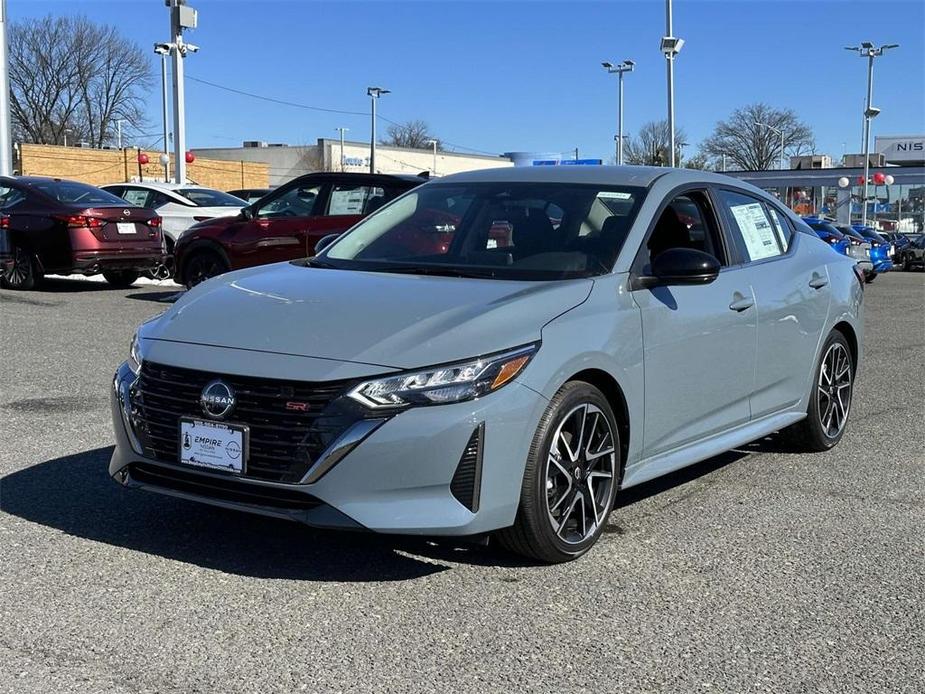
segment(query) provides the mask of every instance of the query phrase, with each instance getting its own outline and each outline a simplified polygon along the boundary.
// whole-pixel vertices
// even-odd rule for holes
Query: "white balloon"
[[[837,183],[840,188],[845,188],[849,186],[850,182],[848,178],[843,176],[839,178]]]
[[[166,153],[161,153],[159,157],[159,160],[162,165],[166,165],[169,161],[169,157]]]
[[[888,174],[887,176],[886,174],[884,181],[886,185],[891,185],[894,183],[894,179],[895,180],[893,176]]]

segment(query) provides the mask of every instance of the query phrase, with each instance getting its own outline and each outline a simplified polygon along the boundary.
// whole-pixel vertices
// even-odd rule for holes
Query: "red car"
[[[209,278],[231,270],[306,257],[314,254],[315,244],[325,236],[342,233],[364,217],[406,191],[424,182],[424,178],[417,176],[320,172],[302,176],[278,188],[247,207],[236,217],[217,218],[197,223],[179,236],[175,246],[176,281],[191,287]]]
[[[130,286],[141,273],[157,267],[163,260],[163,241],[160,218],[155,212],[127,204],[124,200],[92,186],[74,181],[36,177],[0,177],[0,229],[5,240],[0,237],[0,281],[7,288],[28,290],[34,288],[45,274],[102,274],[110,284],[120,287]]]

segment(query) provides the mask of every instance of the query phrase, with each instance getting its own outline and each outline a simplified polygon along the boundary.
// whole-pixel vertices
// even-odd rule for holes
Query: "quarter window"
[[[755,261],[782,255],[786,250],[785,240],[782,230],[778,232],[778,225],[786,224],[785,220],[779,220],[776,225],[769,217],[763,202],[750,196],[722,189],[718,194],[729,215],[729,222],[745,255],[746,261]]]
[[[766,205],[770,217],[779,241],[784,253],[786,253],[789,248],[791,237],[791,227],[786,219],[777,209],[770,205]]]
[[[0,209],[7,209],[11,208],[20,202],[25,199],[25,194],[21,191],[15,188],[8,186],[0,186]]]

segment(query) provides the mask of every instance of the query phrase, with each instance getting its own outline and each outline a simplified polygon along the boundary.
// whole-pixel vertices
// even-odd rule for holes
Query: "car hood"
[[[221,275],[190,290],[159,319],[146,326],[144,338],[217,346],[343,361],[397,369],[407,369],[470,358],[536,341],[546,323],[586,300],[594,283],[589,279],[548,282],[528,282],[364,272],[311,268],[288,262]]]

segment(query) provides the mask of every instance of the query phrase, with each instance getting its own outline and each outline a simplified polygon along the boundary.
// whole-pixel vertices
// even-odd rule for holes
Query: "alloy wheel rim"
[[[851,404],[852,386],[852,372],[850,355],[842,344],[836,343],[828,348],[822,361],[817,386],[817,399],[819,420],[827,438],[834,438],[842,432],[846,423]]]
[[[208,257],[198,258],[193,262],[192,269],[190,273],[192,286],[194,286],[219,274],[218,264],[215,260]]]
[[[560,421],[555,431],[546,457],[545,484],[547,515],[553,531],[560,540],[572,546],[587,541],[607,519],[616,475],[616,439],[609,420],[599,408],[589,402],[573,407]]]
[[[7,273],[7,281],[14,286],[20,286],[26,282],[31,272],[31,262],[28,255],[22,248],[16,247],[13,254],[13,262],[12,266]]]

